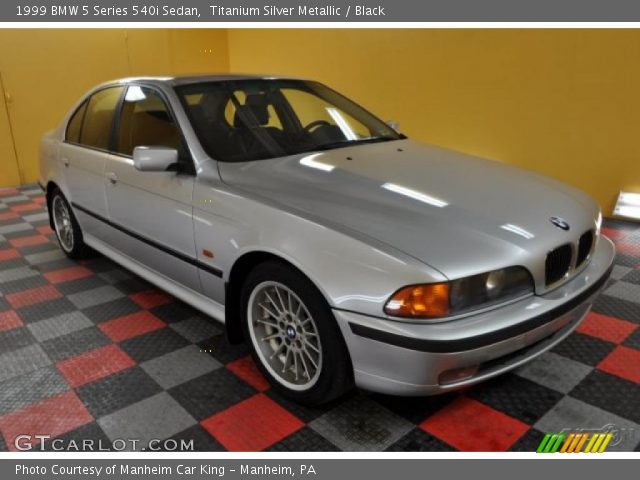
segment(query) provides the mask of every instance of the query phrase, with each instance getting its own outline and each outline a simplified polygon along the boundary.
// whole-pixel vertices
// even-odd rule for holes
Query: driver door
[[[110,243],[125,255],[155,271],[195,291],[200,291],[198,268],[194,265],[195,251],[192,198],[195,177],[191,172],[193,165],[185,147],[179,127],[162,93],[152,87],[140,85],[129,85],[124,96],[115,129],[114,151],[107,159],[105,167],[105,180],[109,217],[115,228],[110,231]],[[175,171],[152,172],[136,170],[133,163],[133,149],[138,146],[165,146],[178,150],[180,162]]]

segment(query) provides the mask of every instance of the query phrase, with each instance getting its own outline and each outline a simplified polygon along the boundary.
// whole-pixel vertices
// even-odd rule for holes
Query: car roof
[[[287,77],[269,75],[247,74],[196,74],[192,75],[166,76],[147,76],[127,77],[106,82],[102,85],[126,84],[144,81],[146,83],[160,85],[167,85],[174,86],[198,83],[237,80],[295,80],[302,80],[301,78]]]

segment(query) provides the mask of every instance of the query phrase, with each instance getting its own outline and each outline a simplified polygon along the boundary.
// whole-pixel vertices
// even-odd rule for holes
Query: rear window
[[[80,133],[80,139],[78,143],[95,148],[107,150],[109,145],[112,124],[115,112],[117,106],[123,91],[123,87],[114,87],[101,90],[92,95],[88,102]]]
[[[85,111],[86,111],[87,101],[85,101],[75,112],[72,116],[68,124],[66,132],[66,141],[73,143],[79,143],[81,129]]]

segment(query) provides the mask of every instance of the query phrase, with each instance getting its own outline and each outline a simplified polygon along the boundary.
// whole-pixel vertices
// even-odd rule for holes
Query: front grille
[[[562,279],[569,270],[571,263],[572,251],[571,246],[568,244],[557,248],[548,253],[545,265],[545,273],[546,285],[550,285]]]
[[[593,245],[594,239],[594,234],[593,230],[589,230],[582,235],[579,240],[578,245],[578,250],[576,263],[576,267],[580,266],[587,258],[591,251]]]

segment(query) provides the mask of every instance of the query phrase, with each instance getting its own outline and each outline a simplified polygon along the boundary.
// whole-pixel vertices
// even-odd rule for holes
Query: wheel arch
[[[53,193],[56,189],[61,189],[54,181],[49,181],[45,188],[45,195],[47,210],[48,212],[49,224],[52,230],[56,229],[54,228],[53,218],[51,210],[51,201]]]
[[[228,340],[234,344],[241,343],[244,339],[242,328],[240,321],[240,299],[242,286],[249,273],[258,265],[267,261],[276,261],[296,270],[307,278],[316,288],[326,300],[326,296],[316,282],[297,266],[289,260],[280,255],[263,250],[255,250],[243,254],[234,262],[225,285],[225,328]]]

